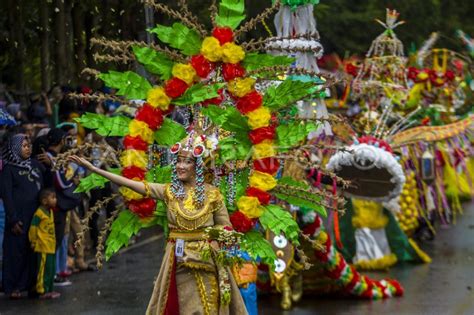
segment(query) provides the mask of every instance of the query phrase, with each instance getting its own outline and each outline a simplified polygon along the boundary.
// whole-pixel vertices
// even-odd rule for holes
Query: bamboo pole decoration
[[[310,243],[313,249],[316,249],[321,252],[326,252],[326,248],[320,243],[316,240],[313,240],[310,235],[306,234],[305,234],[301,232],[300,235],[304,240]]]
[[[97,202],[95,206],[90,208],[86,213],[84,217],[81,221],[81,232],[78,233],[74,245],[77,249],[82,243],[85,237],[85,233],[90,229],[89,224],[90,221],[95,213],[98,213],[102,208],[107,206],[109,202],[113,201],[115,198],[120,197],[120,194],[116,193]]]
[[[97,149],[101,150],[106,153],[101,158],[101,160],[107,163],[113,164],[117,164],[116,156],[118,156],[120,152],[114,149],[107,144],[85,143],[78,146],[58,155],[54,160],[54,165],[52,169],[54,172],[61,169],[65,169],[70,162],[69,157],[73,155],[83,155],[83,153],[89,150],[97,148]],[[91,158],[83,157],[89,160]]]
[[[255,29],[257,25],[266,19],[280,7],[280,0],[277,0],[272,6],[266,9],[261,13],[254,18],[247,22],[242,26],[237,29],[234,34],[236,39],[242,35],[242,34],[247,32],[251,30],[251,29]]]
[[[218,14],[218,8],[216,2],[216,0],[212,0],[212,2],[209,8],[210,13],[210,17],[213,28],[217,27],[216,18]]]
[[[185,0],[180,0],[178,1],[178,5],[181,9],[183,13],[184,11],[184,16],[186,17],[192,22],[196,25],[199,25],[201,28],[202,33],[203,31],[204,36],[207,36],[207,32],[205,28],[202,24],[200,24],[197,16],[191,13],[187,4],[187,1]]]
[[[121,103],[122,105],[126,105],[131,107],[138,108],[138,104],[130,101],[125,100],[116,96],[111,95],[98,92],[94,94],[90,94],[76,93],[75,92],[67,95],[68,98],[98,102],[104,102],[108,100]]]
[[[130,50],[133,46],[144,47],[149,47],[154,49],[165,54],[174,61],[179,62],[185,62],[185,57],[181,54],[176,51],[172,50],[167,47],[162,47],[156,44],[150,44],[143,41],[123,41],[109,40],[102,37],[90,39],[93,45],[100,46],[114,52],[118,52],[122,54],[133,55]]]
[[[154,0],[141,0],[144,4],[155,9],[156,11],[161,12],[173,18],[181,21],[185,25],[191,28],[196,30],[202,37],[207,37],[207,32],[202,24],[199,23],[185,14],[184,15],[179,12],[174,10],[170,8],[166,5],[158,3]]]
[[[302,265],[304,270],[309,270],[314,265],[309,262],[311,260],[306,256],[305,252],[297,247],[295,247],[295,250],[299,258],[300,259],[298,263]],[[325,250],[323,246],[317,242],[314,242],[314,241],[310,239],[310,241],[309,241],[314,249],[323,250]],[[303,235],[306,235],[302,233],[300,233]]]
[[[127,54],[115,55],[104,55],[97,53],[96,52],[93,56],[94,60],[98,63],[105,62],[112,62],[119,63],[128,64],[134,61],[136,59],[131,56]]]
[[[95,77],[93,78],[98,79],[99,75],[100,75],[100,71],[96,70],[98,69],[88,68],[84,68],[81,73],[83,75],[89,76],[91,77]]]
[[[103,257],[104,245],[107,234],[110,230],[113,222],[118,216],[121,210],[123,209],[119,208],[112,212],[110,217],[106,220],[103,228],[102,228],[98,237],[98,244],[96,248],[96,262],[98,269],[101,269],[103,265]]]

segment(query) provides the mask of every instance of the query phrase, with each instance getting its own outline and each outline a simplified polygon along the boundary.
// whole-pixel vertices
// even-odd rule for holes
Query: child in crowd
[[[53,291],[53,285],[55,273],[55,260],[56,242],[53,209],[57,206],[56,193],[51,189],[43,189],[39,195],[40,206],[36,211],[33,217],[29,231],[29,237],[31,245],[37,257],[38,266],[36,281],[36,291],[40,296],[40,298],[51,299],[59,298],[60,293]]]

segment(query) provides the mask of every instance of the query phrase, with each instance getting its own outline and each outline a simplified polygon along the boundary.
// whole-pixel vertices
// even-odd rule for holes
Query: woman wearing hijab
[[[6,295],[13,299],[20,298],[22,291],[30,290],[34,277],[34,257],[28,239],[28,232],[33,215],[38,205],[38,195],[43,185],[42,168],[40,163],[31,159],[31,142],[25,134],[16,134],[9,139],[3,153],[3,168],[0,174],[0,195],[3,200],[6,214],[3,248],[3,288]]]

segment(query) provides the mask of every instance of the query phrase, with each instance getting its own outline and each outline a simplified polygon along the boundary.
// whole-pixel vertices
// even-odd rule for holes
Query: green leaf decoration
[[[116,136],[121,137],[126,136],[129,132],[128,126],[131,120],[130,118],[123,116],[115,116],[111,117],[93,113],[87,112],[78,118],[74,120],[84,127],[90,129],[94,129],[99,135],[104,136]]]
[[[76,189],[75,189],[74,193],[82,193],[82,192],[86,193],[95,188],[104,188],[106,183],[110,181],[109,180],[102,176],[95,173],[93,173],[81,179],[80,178],[80,183]],[[120,168],[112,168],[107,170],[110,172],[116,174],[120,174],[121,170]]]
[[[254,259],[259,259],[263,262],[273,267],[274,266],[274,262],[277,258],[275,253],[272,248],[271,244],[262,236],[262,234],[256,231],[250,231],[245,233],[241,240],[241,249],[246,252]]]
[[[314,87],[314,83],[310,82],[295,81],[287,79],[277,86],[273,86],[268,89],[264,96],[263,104],[273,111],[276,111],[294,103],[304,98],[312,93]]]
[[[75,188],[74,193],[85,193],[95,188],[104,188],[106,183],[110,180],[95,173],[93,173],[81,179],[80,178],[80,183],[76,189]]]
[[[136,73],[131,71],[121,72],[113,71],[109,71],[109,73],[103,73],[99,74],[99,78],[104,81],[105,85],[112,88],[117,89],[117,95],[123,96],[127,99],[131,100],[138,99],[146,99],[147,93],[152,87],[150,83],[147,80]]]
[[[180,124],[168,118],[165,118],[161,126],[154,134],[154,138],[156,142],[160,145],[171,146],[183,139],[186,135],[186,131],[184,127]]]
[[[195,30],[191,29],[180,23],[172,23],[174,24],[170,27],[158,24],[156,28],[150,30],[151,33],[155,33],[162,42],[168,44],[173,48],[180,50],[184,55],[191,56],[198,54],[200,52],[202,41],[200,36]]]
[[[154,213],[155,217],[155,223],[159,225],[163,228],[165,237],[167,238],[169,233],[168,221],[167,216],[167,207],[164,201],[160,200],[156,200],[157,204],[156,209]]]
[[[303,182],[298,181],[290,177],[283,177],[279,179],[277,187],[272,190],[272,194],[279,199],[287,202],[295,206],[307,208],[313,210],[317,212],[324,217],[328,216],[325,207],[321,204],[322,200],[322,197],[314,194],[309,191],[309,185]]]
[[[164,202],[160,200],[157,200],[157,206],[152,219],[141,219],[129,210],[122,211],[114,221],[112,224],[109,236],[107,238],[105,255],[106,253],[106,260],[109,260],[111,256],[119,251],[123,247],[128,246],[131,237],[137,234],[141,229],[159,225],[163,227],[165,236],[167,237],[169,231],[166,213],[166,206]]]
[[[185,105],[193,105],[219,96],[218,90],[224,87],[225,84],[219,83],[209,85],[205,85],[201,83],[197,83],[199,84],[195,84],[186,90],[186,91],[181,97],[177,98],[172,101],[173,104],[182,106]]]
[[[161,166],[157,166],[147,172],[146,176],[146,180],[149,182],[158,183],[163,184],[172,182],[171,181],[172,169],[170,165],[162,167]]]
[[[216,18],[216,22],[218,26],[223,27],[229,27],[232,29],[236,29],[239,25],[245,18],[245,13],[244,15],[245,7],[245,0],[221,0],[219,7],[219,12]]]
[[[270,67],[279,65],[286,66],[291,65],[296,59],[291,57],[283,56],[275,56],[267,54],[253,53],[247,53],[242,63],[244,68],[248,71],[252,71],[260,69],[266,67]]]
[[[231,160],[245,160],[249,155],[252,148],[252,144],[251,144],[250,140],[240,137],[230,136],[219,141],[219,145],[220,151],[219,149],[220,158],[221,162],[225,162]]]
[[[137,233],[142,227],[142,223],[139,218],[129,210],[126,210],[121,212],[112,224],[110,233],[107,238],[105,255],[106,253],[106,260],[109,260],[111,256],[117,252],[123,247],[128,245],[131,237]]]
[[[280,125],[276,128],[277,136],[277,142],[279,150],[285,150],[293,147],[300,144],[301,142],[305,140],[310,132],[317,130],[317,124],[312,122],[307,123],[295,121],[286,125]]]
[[[247,134],[250,130],[248,126],[247,118],[240,113],[235,107],[231,106],[224,108],[213,105],[211,105],[202,109],[202,114],[210,118],[212,122],[224,129],[228,131],[243,134]]]
[[[283,232],[286,238],[290,240],[294,245],[299,245],[299,229],[298,225],[295,220],[290,213],[291,212],[286,211],[279,206],[273,205],[269,205],[265,206],[266,209],[263,214],[259,219],[260,222],[265,229],[270,230],[274,233],[278,235]]]
[[[153,74],[159,75],[162,80],[169,80],[172,76],[172,70],[174,63],[165,53],[159,52],[152,48],[148,47],[133,46],[132,48],[136,58],[141,64],[143,64],[146,70]]]

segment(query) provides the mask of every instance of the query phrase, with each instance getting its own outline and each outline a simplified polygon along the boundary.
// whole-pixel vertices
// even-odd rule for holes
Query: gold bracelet
[[[145,190],[145,198],[150,198],[151,196],[151,189],[149,183],[147,181],[143,181],[144,186]]]

